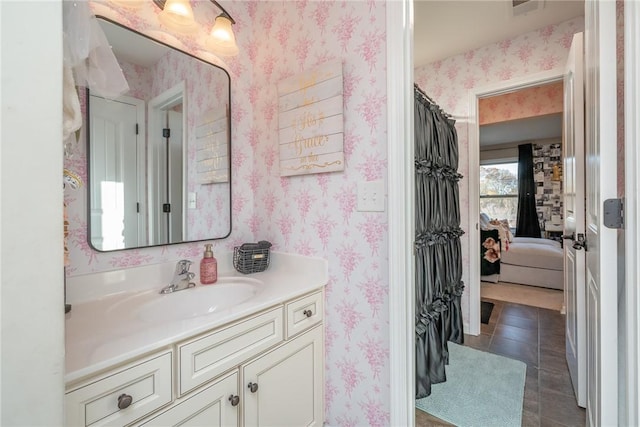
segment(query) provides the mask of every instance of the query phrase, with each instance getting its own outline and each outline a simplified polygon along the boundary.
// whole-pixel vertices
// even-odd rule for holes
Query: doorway
[[[480,225],[480,234],[489,234],[498,230],[501,248],[498,261],[481,260],[481,297],[561,311],[564,303],[563,292],[564,255],[562,238],[563,224],[563,159],[562,155],[563,123],[563,82],[559,81],[479,99],[478,117],[479,133],[479,164],[480,178],[479,199],[471,202],[478,203],[481,214]],[[535,202],[534,215],[519,218],[518,212],[520,195],[519,174],[519,146],[524,144],[531,145]],[[532,227],[534,221],[541,230],[536,239],[516,237],[518,227],[521,231]],[[529,224],[518,224],[519,219]]]
[[[565,72],[561,67],[554,70],[533,74],[519,78],[472,89],[469,92],[469,140],[468,145],[469,167],[469,201],[480,201],[480,153],[479,110],[479,99],[510,93],[515,91],[561,81]],[[481,294],[480,259],[472,256],[469,260],[469,312],[470,312],[468,329],[470,335],[480,335],[480,298]],[[480,228],[479,224],[480,210],[479,203],[469,203],[470,226],[468,231],[470,248],[480,247]]]

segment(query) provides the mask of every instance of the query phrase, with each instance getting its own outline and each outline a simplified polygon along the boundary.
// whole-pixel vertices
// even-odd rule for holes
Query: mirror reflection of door
[[[139,151],[143,148],[138,132],[139,124],[144,122],[144,101],[124,96],[118,100],[108,100],[91,94],[91,138],[92,142],[90,154],[92,164],[90,180],[91,186],[91,243],[97,249],[119,249],[144,245],[144,215],[140,214],[141,174],[138,169],[141,158]]]
[[[185,173],[184,132],[184,111],[186,106],[184,100],[184,83],[180,83],[153,99],[149,103],[149,153],[151,161],[149,167],[149,185],[150,223],[149,229],[151,240],[150,244],[154,245],[183,242],[185,227],[184,192]]]

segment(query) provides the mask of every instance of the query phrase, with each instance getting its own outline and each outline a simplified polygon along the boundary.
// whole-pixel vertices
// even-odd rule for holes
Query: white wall
[[[62,18],[60,1],[16,2],[0,1],[1,83],[0,211],[1,275],[0,301],[1,325],[0,396],[1,424],[6,426],[29,425],[63,425],[63,383],[64,361],[62,167],[61,114],[62,60]]]

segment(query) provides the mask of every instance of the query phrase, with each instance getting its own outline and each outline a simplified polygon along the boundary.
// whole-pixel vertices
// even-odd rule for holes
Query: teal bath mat
[[[450,354],[450,362],[446,368],[447,382],[432,385],[432,395],[416,401],[416,407],[436,417],[460,427],[484,427],[489,426],[500,427],[521,426],[522,412],[526,371],[526,364],[520,361],[458,345],[450,342],[448,345]]]

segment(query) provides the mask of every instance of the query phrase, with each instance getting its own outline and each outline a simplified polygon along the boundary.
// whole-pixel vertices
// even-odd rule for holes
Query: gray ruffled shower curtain
[[[458,146],[454,120],[449,117],[415,85],[415,156],[416,188],[416,356],[416,398],[422,398],[431,394],[431,385],[446,381],[445,366],[448,362],[448,341],[463,343],[463,328],[461,306],[461,297],[464,287],[462,280],[462,265],[460,236],[464,233],[460,227],[460,215],[458,182],[463,175],[457,174],[458,160]]]

